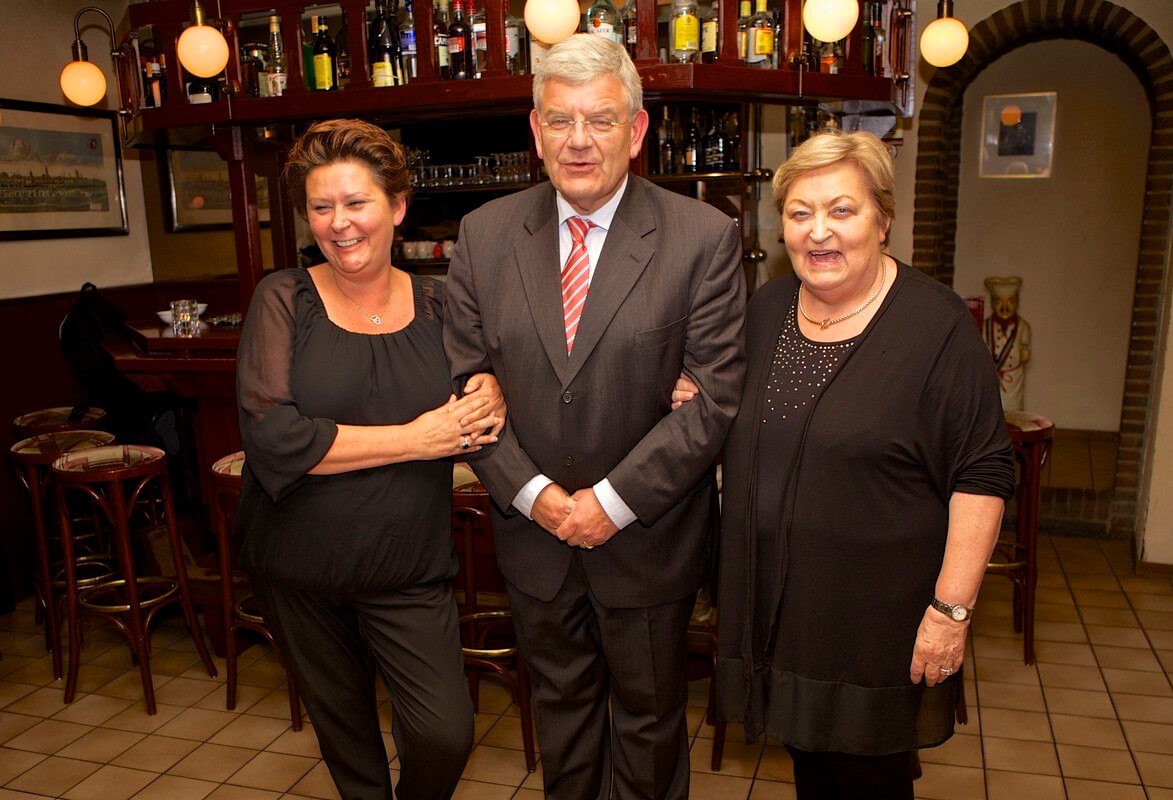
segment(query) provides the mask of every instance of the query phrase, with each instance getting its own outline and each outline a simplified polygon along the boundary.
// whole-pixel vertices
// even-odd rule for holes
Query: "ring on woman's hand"
[[[943,666],[938,669],[941,673],[947,676],[953,673],[954,669],[947,667]]]
[[[581,549],[589,550],[593,549],[594,546],[589,544],[583,543],[579,545]]]
[[[462,438],[459,446],[461,450],[466,450],[471,448],[472,444],[470,439],[467,435]]]

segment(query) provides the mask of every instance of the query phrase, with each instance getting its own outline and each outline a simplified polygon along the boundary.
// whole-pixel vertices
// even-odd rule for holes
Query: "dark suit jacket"
[[[733,221],[706,204],[671,193],[632,174],[599,257],[571,356],[567,358],[561,302],[557,207],[550,182],[491,202],[463,218],[445,292],[444,339],[456,383],[478,371],[493,372],[502,384],[509,411],[501,441],[469,458],[497,505],[493,522],[500,566],[506,578],[525,594],[547,601],[558,593],[575,553],[580,553],[593,594],[607,607],[641,607],[683,598],[703,583],[713,558],[717,503],[713,463],[736,412],[744,380],[743,352],[745,289],[739,232]],[[509,506],[519,489],[541,472],[572,493],[606,478],[639,519],[591,552],[572,549]],[[669,394],[683,368],[701,388],[697,398],[673,413]]]

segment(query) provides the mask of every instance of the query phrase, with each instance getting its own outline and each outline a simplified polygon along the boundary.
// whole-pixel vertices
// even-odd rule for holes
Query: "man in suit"
[[[481,370],[496,373],[510,407],[501,440],[469,460],[496,502],[493,521],[500,567],[508,583],[513,619],[533,683],[546,795],[557,800],[687,797],[689,768],[686,728],[686,633],[697,590],[707,576],[715,550],[717,498],[713,464],[739,402],[744,377],[743,338],[745,291],[738,227],[719,211],[628,174],[649,126],[638,73],[621,45],[596,36],[576,35],[553,47],[535,74],[531,128],[551,181],[487,204],[464,218],[449,270],[444,316],[445,344],[456,383]],[[672,412],[671,391],[682,371],[700,388],[694,400]]]

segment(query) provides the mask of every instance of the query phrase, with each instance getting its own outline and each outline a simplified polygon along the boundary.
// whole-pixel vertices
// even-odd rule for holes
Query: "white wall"
[[[990,275],[1018,275],[1024,279],[1019,313],[1032,324],[1033,344],[1027,371],[1024,407],[1047,415],[1062,429],[1119,430],[1151,125],[1148,103],[1138,78],[1114,55],[1086,41],[1054,40],[1030,45],[1008,53],[982,72],[967,89],[964,101],[954,287],[960,294],[986,296],[983,280]],[[983,98],[988,95],[1057,91],[1052,177],[1020,180],[981,178],[979,168]]]
[[[122,153],[130,235],[71,239],[38,239],[0,243],[0,298],[12,298],[77,290],[86,280],[102,287],[150,282],[152,278],[140,169],[137,154],[131,151]],[[74,14],[83,4],[74,0],[37,0],[33,2],[4,1],[2,5],[7,32],[0,53],[0,97],[66,105],[56,79],[61,69],[70,59]],[[109,52],[111,45],[102,16],[91,12],[82,17],[82,34],[91,58],[113,81]],[[109,12],[116,26],[124,14],[127,0],[87,0]],[[107,98],[114,96],[110,87]]]

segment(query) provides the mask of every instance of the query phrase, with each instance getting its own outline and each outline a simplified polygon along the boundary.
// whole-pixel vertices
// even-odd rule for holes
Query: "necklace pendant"
[[[825,318],[820,325],[820,330],[826,330],[832,323],[830,318]]]
[[[371,322],[375,325],[381,325],[382,323],[381,317],[378,315],[370,315],[369,317]]]

